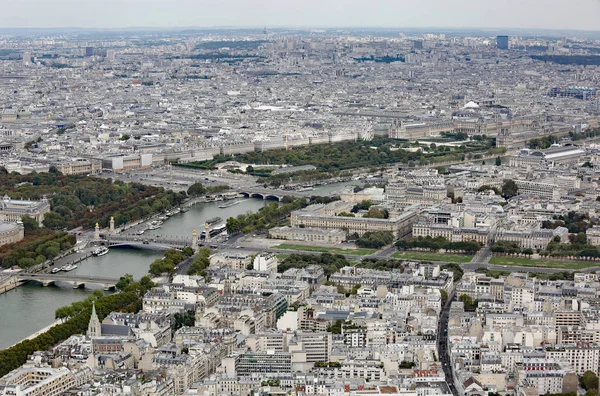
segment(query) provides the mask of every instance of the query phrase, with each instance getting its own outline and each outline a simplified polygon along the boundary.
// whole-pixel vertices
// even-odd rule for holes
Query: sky
[[[0,0],[0,26],[5,28],[14,27],[74,27],[97,28],[152,27],[373,27],[416,27],[531,28],[556,29],[600,30],[600,0],[9,0]]]

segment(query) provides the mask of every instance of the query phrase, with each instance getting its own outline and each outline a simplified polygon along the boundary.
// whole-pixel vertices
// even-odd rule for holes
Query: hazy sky
[[[0,27],[131,27],[152,26],[161,27],[196,26],[200,27],[219,26],[248,26],[360,27],[509,27],[600,30],[600,0],[9,0],[0,0],[1,9],[0,18]]]

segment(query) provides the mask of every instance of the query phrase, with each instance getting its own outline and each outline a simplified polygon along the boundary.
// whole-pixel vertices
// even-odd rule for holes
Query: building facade
[[[5,195],[0,203],[0,220],[11,223],[21,221],[23,216],[29,216],[35,219],[41,227],[44,218],[44,215],[50,211],[50,203],[45,199],[38,201],[16,200]]]

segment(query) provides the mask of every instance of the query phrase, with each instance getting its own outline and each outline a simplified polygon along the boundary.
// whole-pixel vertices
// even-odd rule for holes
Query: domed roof
[[[481,107],[478,104],[472,101],[468,102],[463,108],[468,109],[475,109]]]

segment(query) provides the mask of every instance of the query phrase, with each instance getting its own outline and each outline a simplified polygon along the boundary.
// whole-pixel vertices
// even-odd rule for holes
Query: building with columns
[[[50,203],[46,198],[39,201],[18,200],[12,199],[7,195],[5,195],[0,202],[0,221],[11,223],[20,222],[23,216],[29,216],[35,219],[41,227],[46,213],[50,212]]]
[[[0,222],[0,246],[11,243],[18,242],[24,238],[24,227],[22,223],[4,223]]]

